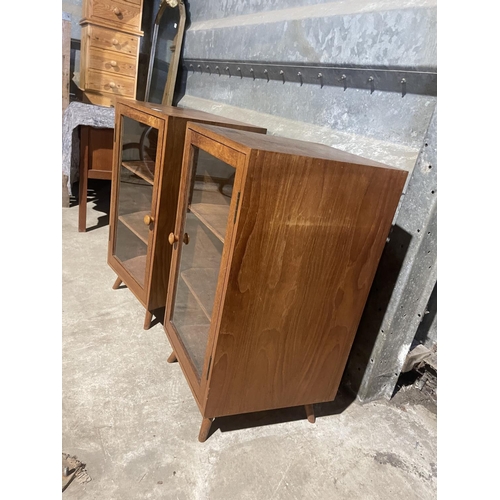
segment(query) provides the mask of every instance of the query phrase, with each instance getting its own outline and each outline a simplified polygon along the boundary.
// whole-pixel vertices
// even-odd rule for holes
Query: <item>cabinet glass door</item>
[[[143,288],[146,280],[146,263],[150,225],[148,218],[151,216],[156,159],[157,157],[158,129],[147,125],[127,116],[122,116],[120,150],[119,185],[117,191],[118,195],[116,209],[117,216],[114,251],[113,253],[127,271],[137,282]]]
[[[180,236],[180,256],[173,310],[171,314],[171,321],[192,362],[199,380],[201,376],[205,356],[226,233],[236,169],[199,148],[192,147],[193,168],[183,232]]]

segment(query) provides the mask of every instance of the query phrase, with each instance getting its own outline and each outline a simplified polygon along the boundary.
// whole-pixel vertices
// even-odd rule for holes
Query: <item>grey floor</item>
[[[73,481],[62,495],[67,499],[155,499],[224,500],[333,499],[436,499],[437,473],[436,414],[424,405],[394,400],[360,405],[341,395],[335,402],[317,407],[316,424],[309,424],[301,408],[221,419],[214,422],[212,434],[204,444],[197,441],[201,417],[179,366],[165,362],[171,351],[160,321],[147,331],[143,331],[144,309],[127,288],[111,289],[116,276],[106,263],[108,236],[106,197],[99,196],[88,202],[87,233],[77,232],[78,205],[63,209],[62,221],[63,261],[63,391],[62,452],[77,456],[85,465],[91,481],[83,484]]]

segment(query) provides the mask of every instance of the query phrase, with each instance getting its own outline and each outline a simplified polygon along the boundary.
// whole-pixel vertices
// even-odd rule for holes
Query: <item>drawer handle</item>
[[[188,233],[184,233],[183,240],[184,244],[187,245],[189,244],[190,238]]]
[[[115,88],[116,86],[117,85],[113,82],[110,82],[109,84],[110,88]]]
[[[179,237],[175,235],[173,234],[175,233],[170,233],[168,239],[169,243],[172,245],[179,240]]]
[[[122,13],[120,9],[116,7],[115,9],[114,7],[113,13],[114,11],[115,15],[120,16]]]
[[[110,60],[110,64],[112,67],[116,67],[117,66],[117,62],[113,60],[111,62]]]
[[[153,217],[149,215],[145,215],[143,219],[144,223],[147,225],[149,225],[153,223],[154,222],[154,218]]]
[[[118,40],[114,38],[113,40],[112,38],[112,43],[113,45],[117,45],[118,44]]]

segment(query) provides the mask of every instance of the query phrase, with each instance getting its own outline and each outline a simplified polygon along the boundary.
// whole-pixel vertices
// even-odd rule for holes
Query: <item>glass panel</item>
[[[146,259],[149,228],[144,222],[144,215],[151,215],[152,198],[158,135],[158,130],[123,115],[122,119],[121,162],[117,206],[117,224],[115,246],[115,255],[136,281],[143,287],[146,273]]]
[[[198,378],[200,379],[206,350],[227,224],[235,173],[234,168],[200,149],[192,147],[194,175],[192,181],[184,229],[185,233],[182,244],[180,263],[172,321],[196,369]]]
[[[153,61],[150,61],[151,69],[151,76],[149,92],[145,99],[149,102],[156,103],[161,103],[170,68],[171,60],[178,43],[180,12],[178,7],[175,8],[167,7],[158,20],[158,12],[153,29],[153,42],[156,45],[150,50],[154,55]],[[182,39],[182,33],[180,33],[180,39]],[[155,36],[155,29],[157,31]]]

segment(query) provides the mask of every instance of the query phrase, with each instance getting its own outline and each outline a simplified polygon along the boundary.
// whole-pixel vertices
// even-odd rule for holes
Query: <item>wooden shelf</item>
[[[197,203],[190,206],[191,213],[193,213],[218,239],[224,243],[229,214],[229,205],[222,205],[202,203]]]
[[[142,211],[119,216],[118,218],[123,224],[146,244],[148,244],[149,232],[149,226],[145,224],[143,220],[145,215],[149,215],[149,211]]]
[[[200,306],[200,302],[196,299],[184,280],[180,279],[178,282],[175,300],[176,306],[173,321],[178,332],[179,336],[199,374],[201,374],[204,360],[210,327],[210,321]]]
[[[211,320],[212,313],[219,271],[219,269],[213,268],[191,268],[180,273],[183,280],[196,300],[209,321]]]
[[[144,282],[146,265],[146,255],[140,255],[121,262],[130,274],[140,285],[142,287],[144,286]]]
[[[140,160],[136,161],[126,161],[122,162],[122,166],[126,168],[133,173],[140,177],[147,182],[152,185],[154,184],[155,162],[153,161]]]

